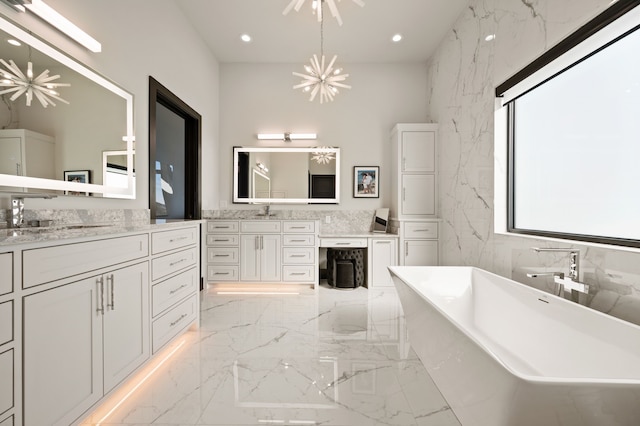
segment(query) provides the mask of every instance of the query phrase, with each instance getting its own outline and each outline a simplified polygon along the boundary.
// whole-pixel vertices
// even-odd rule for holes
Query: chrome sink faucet
[[[58,196],[51,194],[30,194],[26,193],[24,194],[15,194],[11,196],[11,205],[12,219],[11,226],[14,228],[18,228],[24,226],[24,198],[33,198],[52,199]]]

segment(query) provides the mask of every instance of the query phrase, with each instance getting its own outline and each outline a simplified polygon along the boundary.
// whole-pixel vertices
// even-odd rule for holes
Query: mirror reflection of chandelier
[[[319,164],[329,164],[333,160],[335,160],[335,152],[327,151],[318,151],[311,153],[311,161],[315,161]],[[320,146],[319,149],[329,149],[333,147],[327,146]]]
[[[6,61],[0,58],[0,63],[7,69],[0,69],[0,87],[6,87],[6,89],[0,91],[0,95],[13,93],[9,100],[14,101],[24,94],[26,98],[26,105],[30,107],[34,95],[45,109],[49,105],[56,106],[52,99],[68,104],[69,102],[61,98],[59,93],[55,90],[59,87],[69,87],[71,84],[59,83],[55,83],[52,81],[59,79],[60,75],[49,76],[49,69],[47,69],[34,78],[33,65],[31,61],[28,62],[26,73],[23,73],[13,60]]]
[[[323,18],[323,11],[322,2],[327,4],[332,15],[338,22],[341,27],[342,23],[342,20],[337,7],[335,0],[312,0],[312,9],[313,13],[317,15],[318,22],[321,22]],[[293,8],[297,12],[298,12],[306,0],[292,0],[283,12],[283,15],[287,15]],[[364,7],[364,2],[361,0],[351,0],[355,3],[361,7]],[[319,1],[321,2],[319,6]]]

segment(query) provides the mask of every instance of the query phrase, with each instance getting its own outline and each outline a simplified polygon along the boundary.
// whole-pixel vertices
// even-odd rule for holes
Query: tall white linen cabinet
[[[391,137],[392,168],[391,172],[392,186],[391,225],[398,227],[399,238],[399,264],[408,266],[417,265],[439,265],[439,221],[437,217],[438,205],[438,184],[437,157],[438,125],[434,123],[399,123],[392,128]]]

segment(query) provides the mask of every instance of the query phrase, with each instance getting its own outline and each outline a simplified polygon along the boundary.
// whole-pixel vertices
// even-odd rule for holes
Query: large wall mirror
[[[309,148],[261,147],[234,147],[233,158],[234,164],[233,203],[259,203],[338,204],[340,193],[340,148],[314,147]]]
[[[49,192],[61,194],[90,194],[94,196],[125,198],[135,198],[133,111],[133,95],[7,20],[0,18],[0,56],[6,64],[0,63],[0,92],[6,92],[0,95],[0,192]],[[49,82],[69,84],[51,89],[45,86],[41,94],[35,89],[28,107],[26,93],[20,94],[15,89],[15,83],[9,81],[9,73],[26,76],[30,65],[36,80],[47,69],[49,76],[61,76]],[[115,152],[114,161],[104,161],[104,152]],[[42,94],[46,95],[56,105],[43,105]],[[104,179],[114,176],[112,165],[117,165],[119,179]],[[46,92],[54,89],[58,94]]]

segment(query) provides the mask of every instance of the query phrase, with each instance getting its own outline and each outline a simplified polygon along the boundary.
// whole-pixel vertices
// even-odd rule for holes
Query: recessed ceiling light
[[[18,40],[12,39],[8,39],[7,42],[12,45],[15,46],[21,46],[21,44]]]
[[[243,42],[248,43],[252,40],[251,36],[247,34],[242,34],[240,37]]]
[[[485,37],[485,41],[491,41],[495,39],[496,37],[496,35],[494,34],[490,34]]]
[[[392,41],[394,42],[398,42],[401,41],[403,37],[402,36],[401,34],[396,34],[392,37]]]

